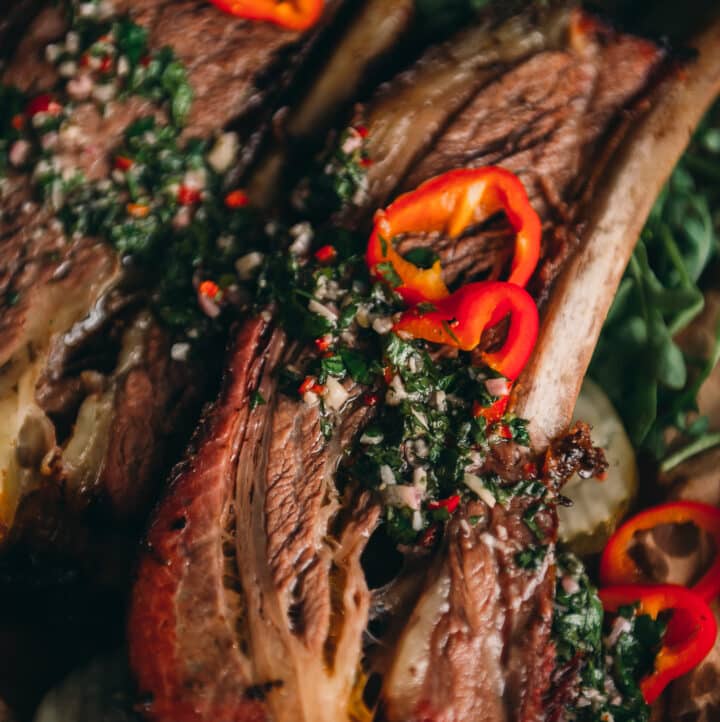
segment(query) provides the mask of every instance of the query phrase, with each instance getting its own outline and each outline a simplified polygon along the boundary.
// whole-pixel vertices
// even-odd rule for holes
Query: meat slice
[[[551,14],[527,43],[513,42],[506,51],[507,38],[524,31],[522,15],[495,31],[503,41],[484,46],[493,35],[487,28],[468,30],[443,47],[428,52],[417,65],[388,84],[371,102],[359,109],[354,122],[368,127],[367,151],[372,161],[363,191],[341,215],[342,222],[366,223],[373,211],[399,192],[410,191],[429,178],[456,168],[499,165],[519,175],[544,223],[543,259],[532,284],[541,302],[565,259],[577,243],[579,209],[627,125],[637,101],[648,91],[664,56],[662,49],[647,40],[619,33],[578,10]],[[449,259],[444,271],[448,283],[458,283],[479,275],[499,277],[508,258],[501,249],[509,244],[501,228],[472,229],[460,239],[405,238],[400,248],[418,245],[448,246]],[[474,49],[464,58],[464,49]]]
[[[145,709],[150,719],[183,722],[187,720],[349,720],[350,699],[359,673],[369,595],[358,559],[379,512],[366,496],[357,499],[343,518],[339,518],[340,501],[332,479],[342,451],[370,411],[357,401],[360,389],[348,387],[349,399],[336,420],[336,433],[330,442],[321,434],[319,408],[286,396],[277,389],[278,364],[298,353],[282,334],[260,318],[246,323],[233,343],[224,391],[201,425],[190,455],[176,471],[169,493],[150,529],[133,596],[129,625],[131,661],[141,690],[151,694]],[[253,408],[252,398],[258,392],[266,402]]]
[[[549,686],[554,663],[554,649],[549,640],[553,609],[554,577],[551,555],[546,555],[537,570],[529,571],[518,566],[515,556],[536,542],[522,520],[522,513],[528,506],[527,502],[515,501],[507,509],[497,504],[491,509],[480,503],[470,504],[449,523],[445,536],[445,548],[438,556],[425,588],[410,617],[398,645],[384,688],[384,716],[391,721],[493,722],[540,719],[542,696]]]
[[[554,546],[557,536],[556,494],[569,477],[579,470],[588,475],[600,473],[608,466],[601,451],[593,446],[588,425],[578,424],[548,450],[543,465],[546,494],[540,504],[537,497],[519,494],[505,504],[472,502],[449,521],[443,544],[398,643],[383,689],[383,718],[393,722],[502,722],[512,720],[539,722],[545,719],[544,702],[555,666],[555,651],[551,636],[555,582]],[[503,477],[510,480],[516,472],[507,466]],[[530,513],[534,521],[534,530],[525,521]]]

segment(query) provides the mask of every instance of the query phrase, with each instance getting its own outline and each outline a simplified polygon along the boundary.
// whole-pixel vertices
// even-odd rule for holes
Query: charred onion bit
[[[543,468],[543,477],[550,488],[559,489],[575,474],[583,478],[597,477],[609,467],[603,450],[593,445],[590,428],[585,422],[576,422],[568,432],[551,444],[545,457]],[[529,469],[533,474],[537,470]]]
[[[671,681],[685,674],[702,662],[713,647],[717,634],[717,624],[708,603],[696,592],[677,585],[638,585],[631,584],[606,587],[598,592],[606,612],[617,612],[621,607],[636,604],[638,613],[646,614],[655,619],[663,612],[673,612],[672,621],[664,638],[662,646],[655,659],[653,672],[641,680],[640,688],[647,703],[652,704]]]
[[[720,592],[720,556],[717,552],[720,547],[720,509],[706,504],[690,501],[676,501],[659,505],[641,512],[624,523],[611,538],[603,552],[600,565],[600,578],[602,583],[608,585],[629,584],[643,581],[641,572],[629,553],[635,536],[639,532],[647,531],[661,525],[692,523],[712,537],[716,551],[715,559],[709,569],[692,589],[706,601],[712,601]]]
[[[404,313],[393,330],[434,342],[449,345],[467,351],[474,349],[479,343],[483,332],[509,315],[510,323],[505,340],[499,350],[481,353],[481,358],[488,366],[509,379],[514,380],[524,368],[536,341],[539,323],[537,307],[531,296],[521,287],[505,282],[479,282],[465,285],[446,298],[431,305],[428,311],[421,305]]]
[[[515,250],[508,282],[525,287],[538,262],[540,250],[541,224],[537,214],[531,205],[522,182],[512,173],[501,168],[489,166],[483,168],[454,170],[426,181],[415,190],[401,196],[386,209],[376,213],[374,228],[368,244],[366,259],[372,274],[379,279],[384,277],[385,264],[390,264],[402,282],[395,289],[407,302],[438,301],[448,296],[449,292],[442,278],[440,261],[435,261],[430,269],[422,269],[402,257],[393,247],[393,239],[400,234],[442,232],[456,239],[468,228],[478,224],[501,211],[505,213],[515,232]]]
[[[310,28],[318,21],[322,13],[324,4],[323,0],[211,0],[212,3],[225,12],[244,18],[255,20],[269,21],[292,30],[302,31]]]

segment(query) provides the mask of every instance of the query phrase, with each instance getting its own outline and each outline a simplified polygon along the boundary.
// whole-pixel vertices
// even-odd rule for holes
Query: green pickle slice
[[[559,508],[559,538],[562,545],[579,555],[585,556],[601,552],[608,539],[627,512],[637,493],[638,485],[638,472],[635,453],[621,420],[604,391],[594,382],[586,378],[576,405],[574,419],[584,421],[592,427],[593,442],[605,450],[609,466],[605,480],[583,479],[576,475],[569,480],[562,493],[574,502],[572,506]]]

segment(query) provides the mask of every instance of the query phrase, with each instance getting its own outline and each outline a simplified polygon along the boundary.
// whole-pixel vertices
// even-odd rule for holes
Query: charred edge
[[[226,506],[222,523],[222,544],[221,548],[223,560],[223,588],[225,592],[225,600],[232,613],[234,620],[234,629],[241,651],[246,655],[250,654],[249,643],[250,637],[247,623],[247,599],[239,574],[237,561],[236,542],[236,525],[235,504],[232,499]]]
[[[281,689],[284,685],[284,681],[280,679],[277,679],[250,686],[246,689],[244,694],[247,699],[258,701],[265,701],[269,693],[276,689]]]

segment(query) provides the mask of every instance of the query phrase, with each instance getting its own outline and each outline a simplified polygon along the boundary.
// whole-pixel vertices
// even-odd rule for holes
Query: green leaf
[[[340,354],[343,364],[354,381],[363,384],[370,384],[373,380],[373,375],[370,370],[370,364],[366,355],[359,351],[348,348],[340,348]]]
[[[411,263],[420,268],[425,269],[430,269],[438,259],[438,255],[433,251],[431,247],[418,247],[408,251],[404,254],[404,258]]]

